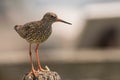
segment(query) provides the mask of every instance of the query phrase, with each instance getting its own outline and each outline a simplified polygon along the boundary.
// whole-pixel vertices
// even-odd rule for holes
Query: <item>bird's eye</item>
[[[51,18],[57,18],[55,16],[51,15]]]

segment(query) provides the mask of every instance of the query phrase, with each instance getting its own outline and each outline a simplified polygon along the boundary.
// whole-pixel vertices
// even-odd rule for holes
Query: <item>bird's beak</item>
[[[56,22],[62,22],[67,24],[72,25],[72,24],[61,19],[57,19]]]

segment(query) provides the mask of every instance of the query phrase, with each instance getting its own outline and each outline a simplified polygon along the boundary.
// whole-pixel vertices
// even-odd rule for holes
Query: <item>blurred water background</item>
[[[25,73],[30,71],[31,67],[29,63],[28,46],[29,44],[23,39],[15,32],[14,27],[15,25],[24,24],[31,21],[36,21],[41,19],[43,15],[47,12],[53,12],[57,14],[60,18],[64,20],[72,23],[72,26],[67,25],[62,23],[54,23],[52,27],[53,27],[53,32],[49,39],[44,43],[40,45],[39,50],[40,57],[42,64],[43,68],[46,64],[51,70],[56,71],[61,75],[62,79],[63,80],[120,80],[120,49],[119,51],[120,43],[120,0],[0,0],[0,80],[21,80],[23,76]],[[34,64],[36,67],[36,62],[34,54],[34,50],[35,44],[31,47],[33,47],[33,52]]]

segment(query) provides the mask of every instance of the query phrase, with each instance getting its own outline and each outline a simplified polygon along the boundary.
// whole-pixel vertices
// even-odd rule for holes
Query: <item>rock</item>
[[[46,72],[40,72],[36,73],[36,76],[32,75],[30,75],[26,74],[23,78],[23,80],[61,80],[61,79],[58,73],[53,71],[48,71]]]

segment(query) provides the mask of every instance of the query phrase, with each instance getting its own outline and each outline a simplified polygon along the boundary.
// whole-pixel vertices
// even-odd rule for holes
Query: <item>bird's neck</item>
[[[43,25],[50,26],[54,23],[53,22],[47,19],[42,19],[41,22],[42,20]]]

